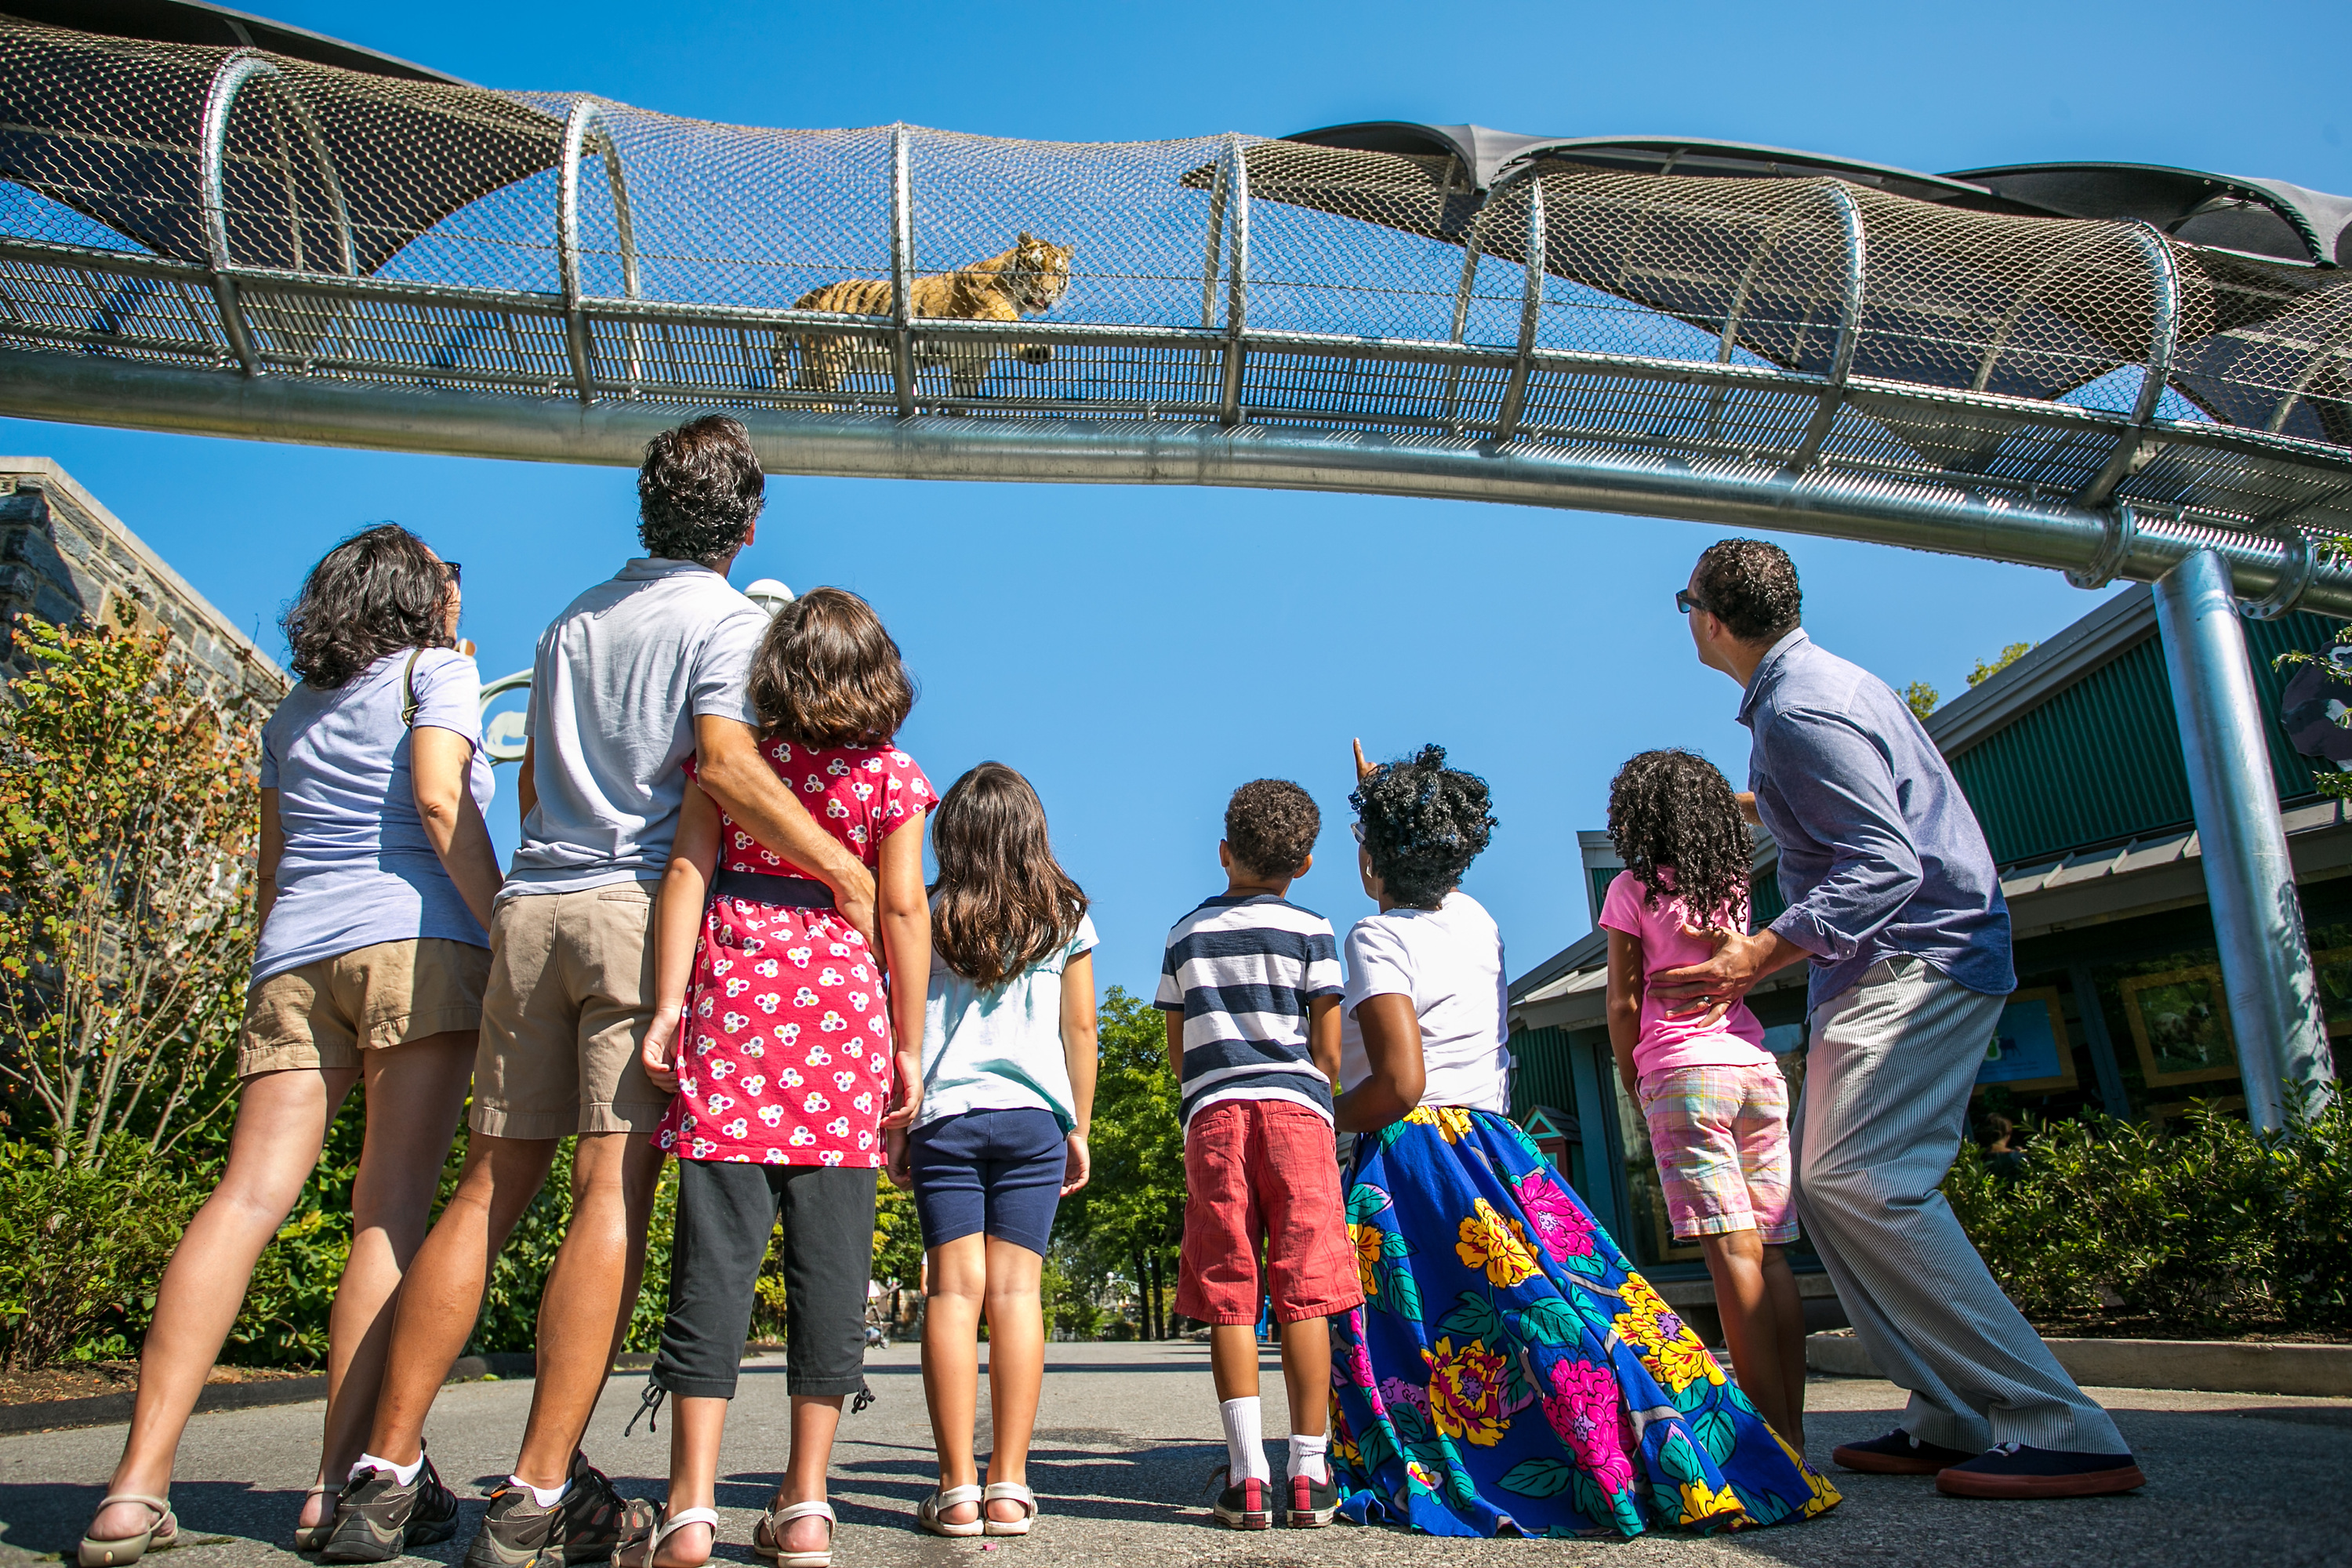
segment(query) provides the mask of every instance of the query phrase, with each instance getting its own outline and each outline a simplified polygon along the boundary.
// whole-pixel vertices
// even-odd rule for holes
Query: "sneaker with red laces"
[[[1226,1487],[1219,1495],[1213,1506],[1214,1516],[1224,1527],[1239,1530],[1268,1530],[1273,1524],[1272,1488],[1269,1481],[1253,1478],[1245,1478]]]
[[[1328,1526],[1336,1517],[1339,1499],[1336,1483],[1328,1475],[1320,1482],[1302,1474],[1294,1474],[1287,1479],[1288,1502],[1285,1523],[1289,1528],[1321,1528]]]

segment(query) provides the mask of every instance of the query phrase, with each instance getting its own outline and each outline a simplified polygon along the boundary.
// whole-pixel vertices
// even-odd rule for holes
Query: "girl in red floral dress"
[[[699,788],[688,790],[656,912],[656,1017],[643,1049],[647,1074],[677,1095],[655,1139],[681,1162],[667,1318],[652,1382],[677,1397],[667,1505],[635,1504],[615,1560],[620,1568],[695,1568],[715,1547],[714,1490],[721,1435],[762,1260],[782,1211],[793,1442],[786,1472],[752,1545],[789,1568],[818,1568],[831,1559],[825,1471],[844,1396],[863,1390],[864,1317],[884,1130],[904,1128],[916,1111],[930,942],[920,826],[935,797],[925,774],[892,742],[914,699],[897,646],[862,598],[826,587],[790,603],[774,618],[753,665],[749,693],[763,721],[762,752],[818,821],[875,870],[881,953],[833,909],[830,890],[735,825]]]

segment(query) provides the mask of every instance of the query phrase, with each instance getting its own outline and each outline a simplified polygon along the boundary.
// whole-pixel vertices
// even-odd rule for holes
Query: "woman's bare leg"
[[[140,1386],[124,1454],[110,1479],[109,1491],[167,1496],[176,1447],[202,1388],[242,1305],[256,1262],[296,1204],[316,1164],[331,1115],[359,1076],[356,1069],[312,1069],[262,1072],[245,1080],[223,1179],[189,1226],[159,1284],[155,1314],[142,1348]],[[134,1536],[152,1523],[152,1510],[134,1503],[101,1508],[89,1529],[100,1540]]]
[[[1042,1255],[997,1237],[985,1239],[986,1312],[991,1332],[990,1373],[993,1439],[987,1480],[1026,1484],[1026,1460],[1041,1395],[1045,1341],[1041,1295]],[[1027,1516],[1024,1508],[1007,1499],[987,1504],[989,1517],[1006,1523]],[[971,1426],[964,1427],[968,1452]]]
[[[320,1480],[337,1489],[363,1448],[373,1419],[403,1274],[428,1227],[432,1204],[470,1081],[478,1036],[467,1031],[437,1034],[395,1047],[370,1049],[362,1055],[367,1117],[365,1142],[352,1194],[352,1244],[330,1319],[329,1400]],[[320,1522],[330,1508],[323,1498],[306,1502],[302,1524]]]
[[[930,1249],[926,1255],[926,1302],[922,1357],[924,1386],[933,1431],[942,1489],[976,1484],[979,1476],[973,1452],[978,1377],[977,1330],[982,1308],[988,1292],[992,1244],[977,1232]],[[978,1517],[975,1504],[958,1504],[940,1516],[948,1522],[967,1523]]]

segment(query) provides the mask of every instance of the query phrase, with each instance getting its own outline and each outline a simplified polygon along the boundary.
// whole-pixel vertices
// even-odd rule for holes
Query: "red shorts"
[[[1188,1197],[1175,1310],[1180,1314],[1213,1324],[1256,1323],[1260,1303],[1258,1259],[1262,1246],[1274,1317],[1281,1324],[1347,1312],[1363,1301],[1353,1252],[1349,1245],[1331,1123],[1295,1100],[1265,1100],[1221,1101],[1198,1112],[1188,1130],[1184,1149]]]

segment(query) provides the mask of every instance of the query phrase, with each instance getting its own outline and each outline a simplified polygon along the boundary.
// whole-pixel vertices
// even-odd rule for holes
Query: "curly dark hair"
[[[931,887],[933,950],[950,971],[984,987],[995,988],[1046,958],[1071,940],[1088,907],[1087,898],[1052,855],[1045,813],[1036,793],[1022,774],[999,762],[983,762],[956,781],[940,799],[932,818],[932,835],[940,878]]]
[[[649,442],[638,478],[641,543],[650,555],[714,566],[737,551],[764,506],[764,475],[744,425],[730,416],[714,413],[663,432]]]
[[[1296,876],[1311,854],[1320,829],[1320,809],[1304,788],[1289,781],[1267,778],[1250,781],[1235,789],[1229,801],[1224,820],[1226,843],[1237,863],[1254,873],[1271,878]]]
[[[772,618],[752,661],[747,691],[766,735],[813,747],[883,745],[889,742],[910,711],[917,693],[898,646],[866,600],[840,588],[821,586],[785,605]]]
[[[1746,642],[1774,642],[1800,625],[1801,596],[1797,570],[1784,549],[1764,541],[1736,537],[1718,542],[1701,553],[1694,578],[1697,595],[1704,607],[1718,617],[1734,636]]]
[[[454,646],[446,626],[452,573],[418,537],[397,524],[383,523],[352,535],[328,552],[310,572],[297,598],[285,607],[278,623],[291,651],[293,672],[314,689],[339,689],[385,655],[410,648],[437,648]]]
[[[1485,782],[1474,774],[1444,767],[1444,748],[1430,743],[1412,759],[1384,763],[1361,781],[1348,800],[1361,820],[1364,844],[1374,875],[1383,882],[1387,896],[1400,906],[1433,910],[1456,886],[1472,860],[1486,847],[1498,821],[1489,813],[1490,793]]]
[[[1749,837],[1728,781],[1705,758],[1678,748],[1642,752],[1624,763],[1611,785],[1608,830],[1619,856],[1645,889],[1649,903],[1677,896],[1696,921],[1745,926],[1753,852]]]

